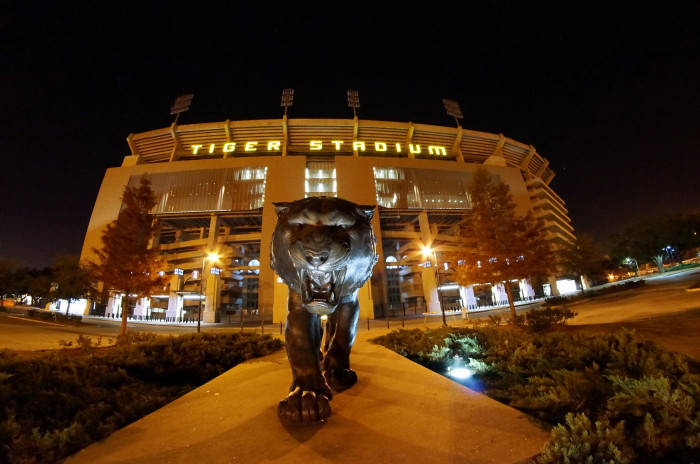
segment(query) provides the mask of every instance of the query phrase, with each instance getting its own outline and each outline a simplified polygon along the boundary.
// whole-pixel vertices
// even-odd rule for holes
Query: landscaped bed
[[[55,462],[166,404],[245,360],[266,355],[282,348],[282,342],[269,336],[249,334],[194,334],[180,336],[158,337],[151,335],[136,335],[120,339],[115,347],[94,347],[86,337],[79,337],[77,349],[63,350],[22,358],[9,350],[0,351],[0,462],[24,463]]]
[[[700,373],[696,365],[690,364],[684,356],[664,350],[652,342],[638,340],[634,332],[622,331],[610,334],[591,334],[554,331],[539,333],[520,327],[474,329],[448,328],[433,330],[400,330],[378,337],[375,341],[441,374],[461,377],[460,383],[527,413],[552,427],[551,437],[538,458],[539,463],[681,463],[700,462]]]

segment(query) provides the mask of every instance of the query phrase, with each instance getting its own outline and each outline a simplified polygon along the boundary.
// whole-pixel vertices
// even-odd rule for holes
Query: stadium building
[[[255,313],[268,320],[283,321],[286,316],[287,289],[270,269],[270,244],[277,217],[272,203],[322,195],[339,197],[358,203],[378,206],[373,221],[380,257],[372,278],[360,292],[361,318],[379,317],[404,306],[411,312],[440,312],[440,303],[452,309],[460,306],[472,308],[501,304],[506,298],[502,286],[461,287],[451,282],[442,256],[463,242],[471,204],[466,188],[474,171],[482,165],[509,185],[519,214],[531,212],[542,221],[550,238],[563,243],[576,239],[563,200],[548,186],[555,175],[547,161],[533,147],[497,134],[423,124],[353,119],[289,119],[280,119],[218,122],[167,127],[126,137],[130,151],[120,167],[108,169],[101,185],[84,242],[81,260],[95,260],[93,248],[101,246],[100,236],[107,225],[116,219],[122,205],[121,196],[126,185],[136,185],[143,174],[149,175],[158,201],[153,213],[158,222],[158,232],[152,241],[168,261],[169,286],[149,299],[140,299],[130,311],[136,316],[176,321],[195,317],[201,301],[204,321],[213,322],[238,314]],[[576,290],[576,281],[552,277],[545,283],[519,281],[517,293],[521,299]],[[122,294],[111,294],[105,315],[117,315]],[[436,251],[429,256],[420,254],[426,244]],[[206,258],[213,251],[220,257],[216,263]],[[86,305],[86,312],[95,310],[93,305]]]

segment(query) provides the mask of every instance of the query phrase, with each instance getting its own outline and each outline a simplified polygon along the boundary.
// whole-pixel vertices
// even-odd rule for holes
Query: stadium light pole
[[[175,116],[174,124],[177,124],[180,114],[189,110],[194,94],[186,94],[177,97],[172,105],[170,109],[170,114]]]
[[[354,118],[358,117],[357,116],[357,110],[360,106],[359,96],[359,92],[356,90],[350,89],[346,91],[347,97],[347,101],[348,107],[352,108]]]
[[[203,288],[203,284],[205,272],[205,266],[207,259],[212,263],[217,263],[219,259],[219,255],[215,252],[211,252],[203,257],[202,264],[202,269],[200,279],[200,293],[198,313],[197,328],[197,332],[199,333],[201,329],[201,312],[202,306]]]
[[[458,127],[462,127],[461,126],[460,120],[463,119],[463,114],[460,106],[458,102],[451,100],[443,98],[442,101],[444,107],[447,114],[454,117],[456,123]]]
[[[281,101],[281,106],[284,107],[284,116],[287,116],[288,108],[293,106],[294,92],[294,88],[286,88],[282,90]]]

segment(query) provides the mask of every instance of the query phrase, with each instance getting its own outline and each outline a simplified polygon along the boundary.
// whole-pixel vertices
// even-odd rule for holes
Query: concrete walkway
[[[360,380],[352,389],[335,395],[331,403],[333,414],[325,425],[285,429],[276,417],[276,404],[285,394],[292,379],[284,351],[244,363],[146,417],[114,433],[103,442],[94,444],[68,459],[67,463],[257,463],[265,462],[302,463],[328,462],[337,463],[516,463],[538,454],[549,434],[523,414],[449,380],[361,337],[353,351],[352,364]]]

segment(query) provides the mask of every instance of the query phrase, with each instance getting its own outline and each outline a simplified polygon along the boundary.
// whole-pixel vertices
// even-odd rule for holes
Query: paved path
[[[65,462],[72,464],[85,463],[260,463],[264,462],[299,463],[331,462],[336,463],[516,463],[538,453],[549,435],[523,414],[460,385],[412,362],[389,350],[365,341],[363,336],[353,351],[352,363],[360,379],[355,387],[334,396],[332,403],[333,413],[326,425],[295,428],[284,428],[276,417],[276,404],[288,388],[292,376],[284,352],[244,363],[146,417],[114,433],[103,442],[92,445]]]
[[[579,315],[568,323],[578,325],[618,323],[628,321],[639,321],[670,314],[684,312],[700,308],[700,292],[692,292],[686,291],[700,280],[700,269],[689,272],[680,273],[667,276],[662,275],[647,279],[644,286],[618,293],[614,293],[570,305]]]

